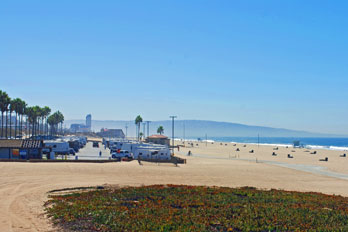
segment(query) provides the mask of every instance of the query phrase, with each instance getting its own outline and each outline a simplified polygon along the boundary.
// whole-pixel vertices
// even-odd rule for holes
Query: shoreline
[[[241,145],[267,146],[280,147],[285,147],[294,148],[293,144],[287,143],[278,143],[280,144],[274,143],[265,143],[245,142],[226,141],[218,140],[214,140],[208,139],[207,141],[208,145],[210,143],[225,143]],[[311,144],[307,144],[302,147],[299,148],[302,148],[312,150],[325,150],[340,151],[344,151],[348,152],[348,145],[342,146],[338,146],[330,145],[326,146],[326,145]],[[206,140],[189,139],[185,139],[185,142],[204,143],[206,143]],[[182,139],[176,138],[173,140],[177,143],[178,142],[183,142],[184,140]],[[348,142],[348,137],[347,139],[347,144]],[[346,138],[342,138],[340,139],[344,139]]]

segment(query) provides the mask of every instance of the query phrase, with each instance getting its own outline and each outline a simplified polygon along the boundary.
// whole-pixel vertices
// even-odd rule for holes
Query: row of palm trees
[[[5,91],[0,90],[0,100],[1,122],[1,134],[0,138],[4,138],[7,139],[12,137],[17,138],[17,134],[21,138],[24,134],[28,137],[31,135],[33,137],[40,135],[47,135],[49,134],[54,135],[59,132],[58,124],[62,125],[64,121],[64,117],[62,113],[58,111],[50,115],[51,110],[48,106],[42,107],[38,106],[34,106],[28,107],[26,102],[19,98],[11,99]],[[13,112],[15,117],[14,126],[14,132],[12,125],[13,125],[12,118]],[[49,125],[51,130],[49,132]],[[12,136],[12,132],[14,133]]]
[[[136,128],[137,139],[140,140],[141,137],[144,136],[146,136],[141,132],[140,131],[140,126],[143,121],[142,117],[139,115],[138,115],[135,120]],[[158,133],[162,135],[164,133],[164,129],[163,126],[159,126],[157,130],[157,134]]]

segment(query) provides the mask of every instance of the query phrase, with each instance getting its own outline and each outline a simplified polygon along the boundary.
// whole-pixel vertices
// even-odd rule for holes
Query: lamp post
[[[126,124],[125,128],[126,130],[126,139],[127,137],[128,125]]]
[[[146,123],[145,122],[141,123],[143,124],[143,135],[145,139],[145,127]]]
[[[175,146],[174,141],[174,119],[178,117],[176,116],[170,116],[171,119],[172,117],[172,142],[173,154],[174,152],[174,144]]]
[[[147,137],[149,137],[149,125],[151,121],[146,121],[147,125]]]

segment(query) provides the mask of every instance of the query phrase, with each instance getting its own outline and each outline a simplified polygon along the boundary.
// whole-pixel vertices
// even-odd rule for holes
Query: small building
[[[17,140],[4,139],[0,140],[0,159],[42,159],[42,154],[43,142],[39,140]]]
[[[100,132],[97,133],[98,136],[102,137],[117,138],[121,138],[121,139],[125,138],[125,135],[122,129],[112,129],[102,128]]]
[[[146,138],[146,140],[147,143],[159,144],[164,145],[170,146],[170,140],[167,136],[161,135],[152,135]]]

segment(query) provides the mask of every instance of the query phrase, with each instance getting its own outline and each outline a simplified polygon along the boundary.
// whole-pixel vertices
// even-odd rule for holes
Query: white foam
[[[289,147],[294,145],[291,144],[276,144],[260,143],[249,143],[235,142],[231,142],[229,143],[236,144],[244,144],[257,145],[266,146],[285,147]]]
[[[330,146],[330,148],[329,146],[330,150],[335,150],[344,151],[348,151],[348,147],[344,147]]]

